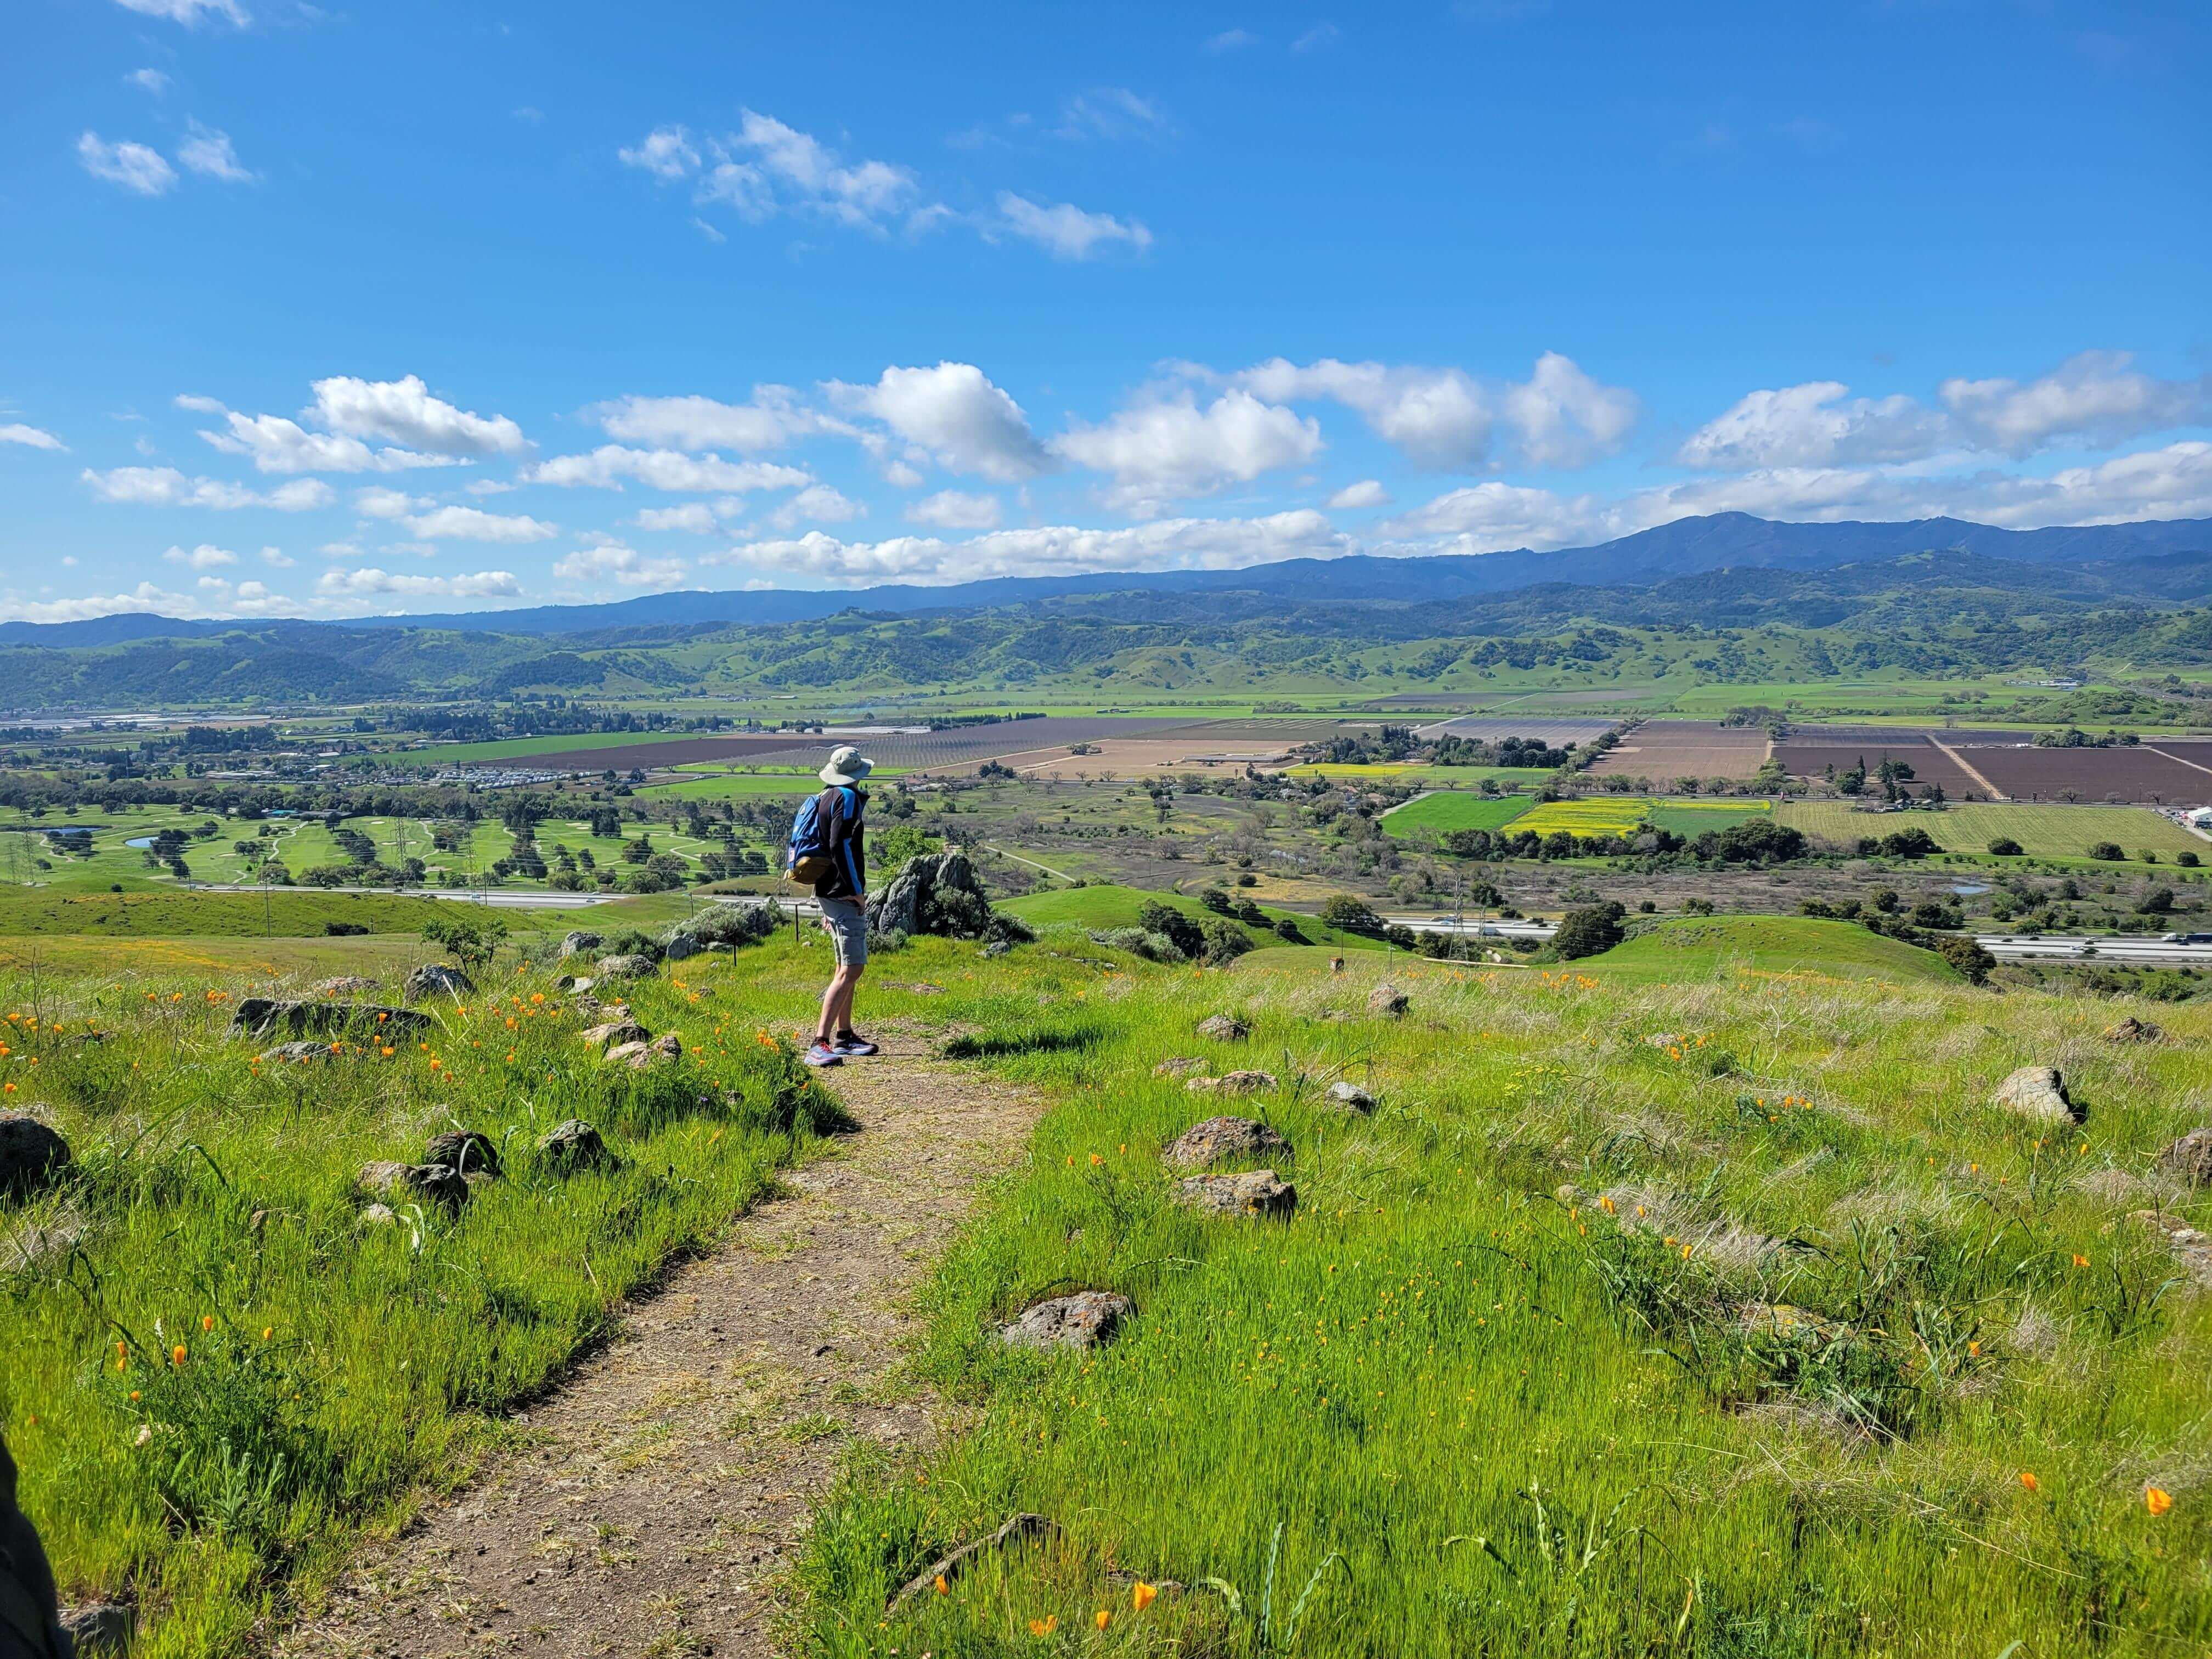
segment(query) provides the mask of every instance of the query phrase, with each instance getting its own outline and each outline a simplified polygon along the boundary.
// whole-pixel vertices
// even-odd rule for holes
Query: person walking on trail
[[[17,1504],[17,1471],[3,1440],[0,1442],[0,1659],[72,1659],[74,1645],[59,1624],[54,1578],[38,1534]]]
[[[802,808],[794,827],[789,872],[794,880],[811,880],[821,914],[821,926],[832,941],[836,967],[823,996],[815,1038],[802,1058],[816,1067],[836,1066],[846,1058],[876,1054],[878,1048],[853,1029],[853,1001],[867,959],[864,817],[867,796],[858,786],[873,768],[854,746],[837,747],[818,775],[824,787],[808,808]]]

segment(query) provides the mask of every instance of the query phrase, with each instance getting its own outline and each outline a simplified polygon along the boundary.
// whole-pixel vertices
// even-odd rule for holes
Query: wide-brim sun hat
[[[872,769],[872,763],[864,757],[857,747],[845,745],[836,748],[818,775],[825,784],[834,787],[849,786],[866,777]]]

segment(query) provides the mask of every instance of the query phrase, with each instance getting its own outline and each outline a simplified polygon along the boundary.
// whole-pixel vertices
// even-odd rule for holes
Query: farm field
[[[2102,748],[1987,748],[1961,750],[1962,756],[2010,799],[2048,801],[2063,799],[2068,790],[2084,801],[2109,799],[2178,805],[2200,805],[2212,800],[2212,773],[2148,745]],[[2174,744],[2177,753],[2189,752]]]
[[[2212,859],[2212,844],[2148,808],[1998,803],[1954,804],[1940,811],[1883,814],[1857,811],[1843,801],[1790,801],[1779,807],[1780,821],[1826,842],[1847,846],[1862,836],[1880,836],[1905,826],[1922,828],[1947,851],[1986,857],[1990,841],[2005,836],[2019,842],[2027,856],[2087,860],[2090,846],[2106,841],[2118,844],[2130,860],[2147,849],[2166,860],[2185,851]]]
[[[1792,740],[1776,744],[1773,752],[1790,776],[1818,781],[1832,772],[1839,775],[1863,765],[1870,778],[1886,757],[1910,766],[1914,775],[1911,787],[1916,794],[1931,784],[1939,784],[1953,801],[1986,793],[1972,775],[1917,733],[1906,732],[1880,741],[1814,744]],[[2000,789],[2005,786],[1987,770],[1986,757],[2003,751],[1986,749],[1959,751]]]
[[[672,759],[743,758],[749,751],[793,746],[806,740],[803,734],[787,732],[678,733],[662,737],[636,732],[566,734],[438,745],[405,751],[403,758],[411,766],[434,768],[527,763],[531,769],[590,769],[671,763]],[[711,754],[678,757],[674,751],[684,746],[711,745]],[[657,758],[631,759],[632,754]]]
[[[2212,1007],[2157,1008],[2168,1043],[2123,1049],[2094,1039],[2129,1005],[1975,991],[1929,955],[1839,924],[1677,925],[1564,969],[1473,972],[1365,957],[1339,978],[1279,952],[1224,975],[1092,969],[1023,951],[932,1002],[925,1016],[1051,1103],[1026,1159],[953,1249],[932,1289],[919,1375],[966,1406],[965,1430],[932,1451],[862,1451],[815,1525],[799,1575],[806,1638],[823,1655],[1052,1650],[1055,1630],[1072,1650],[1328,1654],[1996,1655],[2185,1652],[2212,1640],[2200,1425],[2212,1396],[2212,1301],[2149,1293],[2179,1270],[2158,1232],[2125,1221],[2162,1146],[2202,1120],[2191,1101]],[[1170,1054],[1201,1054],[1214,1070],[1263,1063],[1281,1084],[1242,1104],[1288,1141],[1263,1160],[1297,1188],[1287,1220],[1206,1220],[1177,1206],[1162,1150],[1213,1105],[1153,1069]],[[1074,1285],[1121,1291],[1135,1308],[1109,1346],[1093,1351],[1011,1351],[994,1334],[1031,1303]],[[2013,1067],[2062,1054],[2089,1121],[2063,1140],[1989,1103]],[[892,1592],[930,1561],[1025,1511],[1056,1523],[1048,1547],[998,1550],[887,1613]],[[1354,1079],[1380,1101],[1371,1117],[1332,1111],[1318,1085]],[[1367,1017],[1366,992],[1382,972],[1413,1000],[1402,1022]],[[1219,1012],[1249,1022],[1248,1042],[1212,1042],[1194,1028]],[[2081,1572],[2131,1586],[2124,1602],[2083,1600]],[[1131,1581],[1229,1586],[1132,1597]]]
[[[1638,823],[1646,821],[1679,834],[1693,836],[1767,812],[1771,807],[1763,800],[1734,800],[1711,803],[1606,795],[1588,797],[1542,804],[1511,823],[1513,830],[1546,835],[1562,830],[1581,836],[1618,836],[1632,831]]]
[[[1589,769],[1595,776],[1618,775],[1645,778],[1662,788],[1678,777],[1749,779],[1766,760],[1770,744],[1766,732],[1760,727],[1724,726],[1716,723],[1652,719],[1626,732],[1620,744],[1598,759]]]
[[[1385,813],[1380,820],[1388,833],[1401,837],[1425,830],[1440,834],[1458,830],[1498,830],[1529,811],[1534,803],[1531,797],[1515,794],[1487,796],[1470,791],[1441,790],[1416,799]]]
[[[1215,916],[1194,897],[1174,892],[1154,892],[1102,883],[1080,888],[1060,889],[1006,902],[1000,907],[1037,928],[1066,925],[1100,931],[1136,926],[1139,908],[1148,901],[1157,901],[1201,923]],[[1332,950],[1382,948],[1381,942],[1326,927],[1311,915],[1263,903],[1260,908],[1272,923],[1286,919],[1295,922],[1308,940]],[[1266,937],[1248,925],[1247,931],[1267,945]]]
[[[1550,746],[1586,744],[1603,735],[1618,723],[1610,720],[1563,718],[1556,714],[1532,714],[1524,717],[1493,713],[1455,716],[1417,726],[1417,734],[1426,741],[1450,734],[1494,744],[1507,737],[1540,739]]]

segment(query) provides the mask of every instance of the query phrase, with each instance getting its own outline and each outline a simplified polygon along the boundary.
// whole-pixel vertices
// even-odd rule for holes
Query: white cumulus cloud
[[[1125,221],[1108,213],[1086,211],[1070,204],[1044,204],[1003,190],[997,198],[1002,228],[1010,234],[1040,245],[1058,258],[1084,260],[1105,248],[1124,244],[1137,252],[1149,248],[1154,238],[1146,225],[1134,220]]]
[[[21,423],[0,424],[0,444],[11,444],[49,451],[65,451],[66,447],[55,435],[41,428]]]
[[[795,494],[771,515],[771,523],[788,530],[801,523],[842,523],[866,515],[866,508],[828,484],[816,483]]]
[[[1318,422],[1284,407],[1264,403],[1244,390],[1231,388],[1203,410],[1189,398],[1146,404],[1123,411],[1099,426],[1077,426],[1053,441],[1052,449],[1079,465],[1111,475],[1115,482],[1106,499],[1116,507],[1146,515],[1158,512],[1164,501],[1203,495],[1279,468],[1304,465],[1323,447]]]
[[[999,528],[1002,520],[1002,507],[999,496],[986,493],[968,493],[946,489],[908,506],[903,514],[908,521],[948,530],[988,530]]]
[[[2148,433],[2212,421],[2212,375],[2184,381],[2165,380],[2130,368],[2130,353],[2087,351],[2070,358],[2051,374],[2025,383],[2002,379],[1944,380],[1938,391],[1955,424],[1984,448],[2018,458],[2067,441],[2100,449]]]
[[[471,507],[447,506],[407,517],[404,521],[410,532],[426,541],[456,539],[501,544],[526,544],[549,539],[559,533],[557,526],[526,515],[496,515]]]
[[[474,459],[521,454],[529,446],[519,425],[507,416],[482,416],[432,395],[421,378],[411,374],[392,381],[372,381],[343,375],[313,382],[313,404],[307,412],[331,432],[362,439],[380,439],[446,456]]]
[[[705,504],[693,502],[669,507],[643,509],[636,514],[633,522],[638,528],[659,532],[677,531],[696,534],[712,534],[719,529],[719,521],[714,513]]]
[[[1817,381],[1780,389],[1754,391],[1687,438],[1675,457],[1684,465],[1711,470],[1901,461],[1929,455],[1944,441],[1942,417],[1906,397],[1847,399],[1849,387],[1839,381]]]
[[[129,140],[111,143],[102,140],[96,132],[87,131],[79,138],[76,149],[81,165],[94,177],[147,197],[160,196],[173,187],[179,178],[173,167],[155,149]]]
[[[701,165],[699,154],[690,143],[685,128],[680,125],[666,125],[654,129],[636,147],[618,149],[617,156],[622,161],[665,179],[681,179]]]
[[[228,182],[252,181],[255,175],[240,163],[228,133],[207,128],[195,119],[188,124],[188,137],[178,146],[177,160],[191,172]]]
[[[487,571],[447,576],[392,574],[371,566],[348,571],[328,570],[318,580],[317,592],[326,599],[351,599],[392,596],[407,597],[487,598],[519,596],[524,592],[520,580],[511,572]]]
[[[134,13],[192,26],[205,19],[221,18],[237,27],[246,27],[251,19],[237,0],[118,0],[122,6]]]
[[[392,447],[374,451],[356,438],[310,431],[287,417],[270,415],[248,416],[216,406],[227,421],[224,431],[202,429],[198,435],[221,452],[251,458],[258,471],[268,473],[386,471],[454,464],[454,457],[422,454]],[[213,400],[180,398],[177,401],[185,407],[203,410]]]
[[[587,453],[554,458],[529,469],[529,481],[543,484],[620,489],[629,479],[663,491],[742,494],[758,490],[802,487],[813,482],[810,473],[779,464],[757,461],[732,462],[713,453],[689,454],[666,449],[648,451],[607,444]]]
[[[136,86],[158,97],[163,94],[170,83],[170,76],[157,69],[148,67],[130,72],[124,76],[125,83]]]
[[[551,569],[557,579],[582,582],[612,582],[625,586],[665,589],[676,586],[689,574],[688,567],[681,558],[645,556],[621,543],[608,541],[569,553],[556,562]]]
[[[873,386],[831,381],[826,388],[833,400],[846,409],[872,416],[953,471],[979,475],[1003,482],[1018,482],[1052,469],[1052,456],[1036,437],[1017,402],[971,364],[945,361],[932,368],[888,367]]]
[[[1334,493],[1328,500],[1327,506],[1333,510],[1353,510],[1378,507],[1390,504],[1392,499],[1382,483],[1377,480],[1367,479],[1348,485]]]
[[[752,402],[738,405],[697,395],[652,398],[630,395],[601,406],[594,412],[608,435],[627,442],[685,450],[728,448],[744,454],[782,447],[798,439],[825,433],[852,435],[851,427],[802,404],[794,389],[764,384],[753,388]]]
[[[167,562],[186,565],[197,571],[204,571],[235,564],[238,561],[237,554],[216,545],[203,544],[189,550],[173,544],[161,556]]]
[[[296,479],[264,495],[238,485],[203,477],[189,477],[173,467],[122,467],[102,472],[87,468],[80,477],[100,500],[118,504],[151,506],[192,506],[228,510],[260,507],[282,511],[304,511],[328,506],[337,498],[328,485],[315,478]]]

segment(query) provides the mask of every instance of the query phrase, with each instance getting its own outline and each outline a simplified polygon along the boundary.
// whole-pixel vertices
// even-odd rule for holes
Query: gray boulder
[[[1191,1077],[1185,1081],[1186,1090],[1192,1092],[1235,1096],[1249,1095],[1279,1087],[1279,1080],[1273,1074],[1257,1070],[1234,1070],[1216,1077]]]
[[[1372,1113],[1376,1103],[1374,1097],[1367,1091],[1347,1081],[1336,1081],[1328,1085],[1324,1097],[1329,1103],[1340,1109],[1364,1115]]]
[[[29,1197],[52,1186],[71,1161],[71,1152],[64,1136],[40,1119],[21,1112],[0,1113],[0,1198]]]
[[[317,1040],[300,1040],[278,1045],[258,1054],[255,1059],[258,1064],[294,1064],[327,1063],[337,1059],[343,1046]]]
[[[617,1044],[607,1049],[605,1057],[609,1062],[620,1062],[635,1070],[644,1070],[662,1061],[680,1060],[684,1051],[677,1034],[668,1033],[649,1042],[632,1042]]]
[[[450,1166],[433,1164],[413,1165],[380,1159],[364,1165],[356,1177],[356,1185],[366,1194],[379,1200],[405,1199],[434,1204],[456,1212],[469,1197],[469,1185],[461,1175]]]
[[[2133,1016],[2127,1016],[2103,1030],[2100,1035],[2103,1041],[2112,1043],[2151,1042],[2160,1041],[2165,1036],[2162,1028],[2152,1023],[2141,1020]]]
[[[565,1175],[611,1163],[612,1156],[598,1131],[586,1121],[571,1118],[558,1124],[538,1141],[538,1151],[542,1159],[557,1173]]]
[[[1273,1127],[1254,1120],[1231,1115],[1216,1115],[1186,1130],[1163,1153],[1163,1162],[1171,1166],[1197,1169],[1229,1158],[1289,1152],[1288,1142]]]
[[[612,954],[598,958],[597,968],[603,977],[635,979],[652,975],[657,971],[656,964],[650,957],[641,954]]]
[[[972,864],[965,854],[955,849],[913,857],[881,888],[868,896],[866,913],[872,936],[896,933],[910,937],[921,934],[991,941],[1001,945],[1032,937],[1026,927],[1012,918],[994,914]]]
[[[2185,1133],[2160,1152],[2158,1160],[2160,1166],[2173,1173],[2193,1188],[2212,1186],[2212,1127],[2201,1127]]]
[[[80,1656],[120,1655],[126,1651],[135,1634],[136,1620],[132,1608],[119,1603],[102,1601],[63,1609],[58,1621]]]
[[[1174,1195],[1177,1202],[1210,1215],[1288,1218],[1295,1210],[1297,1200],[1295,1188],[1280,1181],[1273,1170],[1268,1169],[1236,1174],[1196,1175],[1179,1182]]]
[[[2000,1084],[1993,1099],[1997,1106],[2021,1116],[2048,1122],[2079,1122],[2086,1115],[2069,1100],[2059,1070],[2047,1066],[2030,1066],[2016,1069]]]
[[[1249,1026],[1239,1018],[1226,1014],[1218,1014],[1200,1022],[1196,1028],[1197,1034],[1212,1040],[1223,1042],[1241,1042],[1249,1036]]]
[[[1383,981],[1374,987],[1368,997],[1367,1006],[1370,1015],[1379,1018],[1400,1018],[1407,1012],[1410,1000],[1407,994],[1389,981]]]
[[[246,998],[238,1004],[229,1027],[232,1035],[263,1038],[281,1035],[297,1039],[313,1036],[336,1037],[351,1031],[365,1036],[377,1030],[406,1032],[428,1028],[428,1017],[410,1010],[367,1004],[317,1000],[283,1000],[263,998]]]
[[[689,931],[678,931],[668,937],[664,946],[665,959],[672,961],[685,960],[702,953],[708,948],[707,942]]]
[[[322,996],[349,995],[378,988],[379,982],[376,979],[357,975],[340,975],[319,981],[309,988],[313,994]]]
[[[605,1051],[620,1045],[644,1043],[650,1041],[653,1034],[641,1025],[626,1018],[612,1020],[588,1028],[580,1033],[581,1040]]]
[[[417,968],[410,973],[403,982],[403,994],[410,1001],[441,996],[459,997],[474,993],[476,988],[468,975],[457,967],[444,963],[428,963]]]
[[[1121,1321],[1133,1314],[1133,1305],[1127,1297],[1111,1291],[1085,1291],[1036,1304],[999,1333],[1008,1346],[1039,1349],[1056,1347],[1091,1348],[1111,1340]]]
[[[477,1131],[458,1130],[441,1133],[431,1138],[424,1152],[423,1164],[447,1166],[465,1177],[477,1173],[497,1176],[500,1167],[497,1150],[489,1137]]]
[[[587,930],[572,930],[563,937],[558,951],[558,957],[563,960],[578,954],[599,950],[605,944],[602,934]]]

